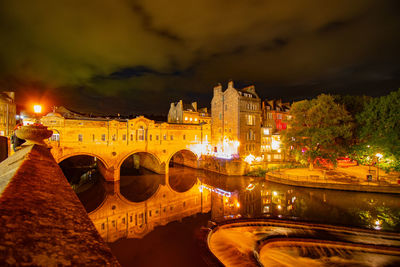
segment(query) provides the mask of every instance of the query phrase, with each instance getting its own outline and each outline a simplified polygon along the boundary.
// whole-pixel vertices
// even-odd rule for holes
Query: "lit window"
[[[106,141],[106,135],[104,134],[101,135],[101,140],[104,141]]]
[[[247,120],[247,125],[255,125],[255,116],[253,115],[247,115],[247,119],[246,122]]]
[[[191,121],[194,119],[190,118],[190,122]]]
[[[163,140],[167,140],[167,135],[165,133],[163,136]]]
[[[185,117],[185,121],[189,120],[188,119],[188,117]]]
[[[83,141],[83,136],[84,135],[80,134],[78,136],[78,141],[81,142]]]
[[[144,139],[144,130],[143,126],[140,126],[138,129],[137,133],[138,139],[138,140],[143,141]]]
[[[194,119],[196,123],[198,120],[197,118]]]
[[[50,140],[53,141],[59,141],[60,139],[60,135],[58,133],[54,133],[51,137]]]

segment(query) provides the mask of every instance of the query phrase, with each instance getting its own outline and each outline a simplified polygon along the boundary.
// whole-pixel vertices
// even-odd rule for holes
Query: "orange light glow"
[[[42,112],[42,106],[37,104],[33,106],[34,112],[38,114]]]

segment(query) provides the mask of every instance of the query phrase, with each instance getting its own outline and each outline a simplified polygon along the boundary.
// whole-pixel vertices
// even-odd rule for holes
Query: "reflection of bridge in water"
[[[102,204],[96,209],[88,214],[102,237],[108,242],[112,242],[121,238],[141,238],[150,232],[158,225],[165,225],[170,222],[180,220],[186,217],[201,213],[206,213],[210,211],[211,207],[211,193],[207,190],[201,190],[201,183],[198,179],[194,186],[185,192],[178,192],[172,189],[168,184],[164,185],[160,184],[156,192],[150,198],[145,201],[136,203],[128,200],[119,192],[119,183],[114,183],[112,193],[107,194]]]

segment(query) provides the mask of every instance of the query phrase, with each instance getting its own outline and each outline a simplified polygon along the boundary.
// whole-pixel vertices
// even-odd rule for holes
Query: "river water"
[[[122,176],[119,184],[108,184],[100,181],[78,195],[98,229],[103,238],[108,241],[112,252],[123,266],[207,266],[199,252],[197,236],[201,227],[206,227],[209,220],[219,221],[236,218],[269,218],[347,226],[386,231],[400,232],[400,201],[399,195],[366,193],[305,188],[283,185],[267,182],[262,178],[224,176],[210,172],[183,167],[171,167],[169,175],[158,175],[142,170],[140,175]],[[118,204],[101,204],[112,200],[118,199]],[[108,223],[105,228],[104,222]]]

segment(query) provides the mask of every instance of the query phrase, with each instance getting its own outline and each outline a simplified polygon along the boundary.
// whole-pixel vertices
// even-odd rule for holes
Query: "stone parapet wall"
[[[26,265],[33,266],[57,266],[61,265],[78,266],[86,265],[95,266],[119,266],[119,264],[97,231],[82,205],[57,164],[48,149],[42,146],[35,145],[25,147],[0,163],[0,266]]]

